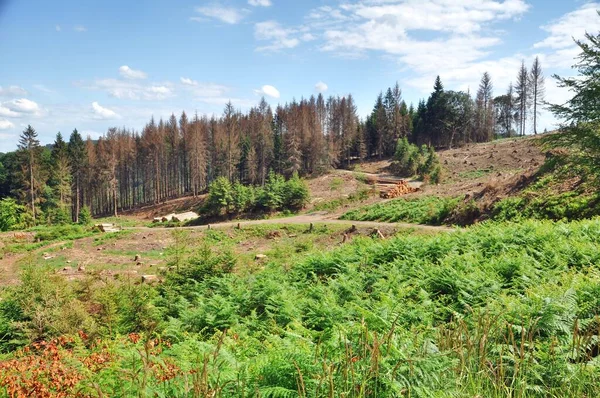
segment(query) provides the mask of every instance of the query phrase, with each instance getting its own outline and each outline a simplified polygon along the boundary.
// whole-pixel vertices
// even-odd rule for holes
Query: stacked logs
[[[395,185],[390,189],[380,192],[380,197],[384,199],[390,199],[397,198],[404,195],[415,192],[419,189],[410,186],[404,179],[402,181]]]

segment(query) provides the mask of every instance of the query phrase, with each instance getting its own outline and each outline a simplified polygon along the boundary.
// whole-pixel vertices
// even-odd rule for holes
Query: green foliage
[[[270,211],[274,211],[282,208],[285,202],[286,194],[286,186],[284,177],[271,171],[268,177],[264,187],[258,199],[258,204],[262,207]]]
[[[35,239],[42,242],[60,240],[73,240],[78,239],[82,237],[88,236],[92,233],[80,225],[61,225],[58,226],[39,228],[35,235]]]
[[[80,226],[81,225],[87,225],[91,224],[92,220],[92,217],[91,212],[88,206],[84,206],[80,209],[78,217]]]
[[[212,212],[219,215],[224,209],[226,213],[230,212],[233,205],[233,195],[232,191],[233,189],[229,180],[224,177],[219,177],[210,185],[208,197],[205,208]]]
[[[24,214],[27,212],[24,206],[17,204],[15,200],[11,198],[3,198],[0,202],[0,231],[6,231],[14,229],[23,228],[24,218]]]
[[[299,210],[307,204],[310,196],[306,183],[295,172],[287,182],[283,176],[270,172],[264,187],[245,186],[239,182],[232,184],[225,177],[220,177],[211,184],[207,201],[204,210],[213,215],[219,215],[223,213],[234,215],[240,215],[260,209],[270,211]]]
[[[600,308],[600,279],[599,264],[600,220],[565,223],[526,221],[518,223],[483,223],[464,231],[430,236],[405,235],[382,241],[363,237],[328,253],[314,251],[288,263],[267,263],[251,272],[232,272],[235,262],[227,250],[217,250],[230,239],[221,231],[206,233],[206,244],[184,261],[180,270],[168,274],[164,283],[155,287],[111,280],[70,282],[46,274],[38,267],[25,270],[21,284],[2,290],[0,304],[0,348],[6,353],[3,359],[21,361],[18,366],[36,366],[40,349],[12,352],[32,340],[51,339],[60,335],[75,336],[51,353],[55,368],[72,366],[66,374],[77,375],[72,390],[112,396],[248,396],[357,397],[506,396],[533,397],[599,396],[600,390],[597,369],[597,315]],[[14,367],[0,367],[2,380],[25,379],[31,370],[14,375]]]
[[[398,140],[392,168],[396,174],[412,177],[416,175],[421,179],[435,183],[439,183],[441,176],[441,167],[437,156],[433,147],[424,145],[419,148],[418,146],[410,143],[406,137]]]
[[[445,222],[454,209],[459,205],[459,198],[442,198],[431,196],[426,197],[407,199],[401,198],[360,208],[349,212],[343,215],[341,219],[345,220],[368,221],[401,222],[435,225],[439,225]]]
[[[298,173],[294,173],[290,179],[285,183],[284,200],[284,207],[288,209],[299,210],[306,206],[307,203],[309,202],[310,196],[309,190],[306,182],[299,177]]]

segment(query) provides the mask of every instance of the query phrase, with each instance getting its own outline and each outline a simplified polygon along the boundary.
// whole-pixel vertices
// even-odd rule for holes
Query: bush
[[[259,205],[267,210],[272,211],[282,209],[285,202],[286,191],[286,183],[284,177],[271,171],[269,175],[259,200]]]
[[[83,206],[80,210],[78,217],[79,221],[79,224],[84,225],[89,225],[92,221],[92,217],[91,212],[88,206]]]
[[[26,211],[25,207],[21,205],[17,204],[15,200],[11,198],[5,198],[0,201],[0,231],[6,231],[14,229],[22,228],[25,220],[24,218]]]
[[[205,207],[206,210],[211,214],[219,215],[224,209],[226,213],[229,213],[233,206],[233,188],[229,180],[224,177],[220,177],[210,184],[208,198]]]
[[[294,173],[291,179],[285,183],[284,204],[287,209],[298,210],[304,207],[308,203],[310,196],[309,192],[308,187],[305,182],[299,177],[297,173]]]
[[[437,155],[432,147],[424,145],[420,148],[417,146],[408,142],[408,138],[404,137],[398,141],[392,167],[393,172],[400,175],[411,176],[417,175],[420,179],[434,183],[439,183],[441,176],[441,168]]]

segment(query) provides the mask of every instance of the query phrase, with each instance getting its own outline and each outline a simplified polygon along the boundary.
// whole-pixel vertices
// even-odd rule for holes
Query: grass
[[[318,239],[331,237],[331,229],[306,233],[306,227],[294,226],[286,236],[273,241],[270,259],[247,272],[236,272],[237,257],[228,254],[235,244],[263,238],[270,226],[241,230],[217,230],[177,237],[170,252],[171,262],[184,247],[180,271],[168,274],[162,286],[135,285],[127,280],[97,283],[92,280],[67,283],[32,268],[23,275],[23,283],[0,293],[0,348],[7,352],[0,363],[0,379],[4,388],[24,389],[36,383],[62,391],[64,396],[89,393],[94,396],[245,397],[403,397],[592,397],[600,395],[597,349],[600,302],[600,219],[576,222],[525,221],[518,223],[484,223],[457,233],[426,236],[403,235],[384,240],[359,238],[334,250],[324,251]],[[45,342],[22,350],[18,349],[32,340]],[[194,247],[186,246],[186,239],[194,239]]]
[[[368,188],[363,188],[345,198],[339,198],[321,202],[317,203],[313,206],[312,211],[333,211],[345,206],[365,201],[369,199],[374,193],[372,189]]]
[[[401,222],[432,225],[441,225],[459,203],[459,198],[442,198],[431,196],[407,199],[403,198],[388,201],[364,207],[348,212],[341,217],[342,220],[371,221],[394,222]]]

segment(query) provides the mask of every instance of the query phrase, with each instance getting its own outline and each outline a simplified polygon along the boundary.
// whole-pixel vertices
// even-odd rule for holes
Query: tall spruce
[[[74,129],[70,137],[68,145],[68,151],[69,163],[72,176],[73,190],[73,199],[74,197],[72,214],[74,222],[79,222],[79,215],[81,207],[81,196],[83,179],[87,162],[87,153],[85,144],[77,129]]]
[[[517,81],[515,85],[515,90],[518,106],[518,113],[519,133],[522,137],[526,134],[527,114],[530,98],[529,73],[523,60],[517,76]]]
[[[530,70],[529,79],[530,80],[529,84],[531,92],[531,104],[533,108],[533,124],[534,134],[538,135],[537,134],[537,126],[538,108],[544,103],[545,97],[545,79],[539,58],[537,55]]]
[[[41,148],[37,133],[30,124],[19,137],[18,148],[22,164],[27,201],[31,209],[33,221],[36,222],[36,205],[37,195],[41,188],[38,174],[41,160]]]

